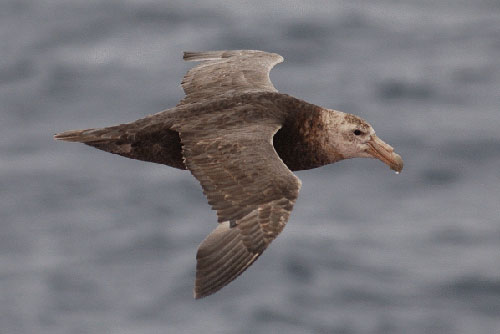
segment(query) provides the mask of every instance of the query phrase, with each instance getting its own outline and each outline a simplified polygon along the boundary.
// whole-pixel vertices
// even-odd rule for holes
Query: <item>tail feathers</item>
[[[102,130],[104,129],[86,129],[82,130],[73,130],[67,131],[53,135],[55,140],[59,140],[71,142],[76,142],[87,143],[105,140],[114,139],[116,134],[110,133],[107,136]]]
[[[67,131],[60,133],[54,135],[54,139],[57,140],[67,141],[72,142],[85,142],[88,138],[87,134],[89,130],[94,130],[92,129],[88,129],[86,130],[73,130]]]

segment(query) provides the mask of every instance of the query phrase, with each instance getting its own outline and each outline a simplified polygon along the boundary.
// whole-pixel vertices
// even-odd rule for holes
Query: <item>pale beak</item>
[[[374,158],[378,159],[388,165],[390,168],[398,173],[403,169],[403,161],[400,155],[396,154],[391,146],[387,144],[376,136],[377,135],[372,135],[369,141],[367,142],[368,146],[367,152]]]

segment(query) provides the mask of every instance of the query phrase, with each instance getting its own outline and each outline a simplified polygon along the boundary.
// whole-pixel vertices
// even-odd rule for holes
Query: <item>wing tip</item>
[[[193,290],[193,296],[195,300],[198,300],[208,296],[209,295],[211,294],[202,294],[198,291],[197,290],[195,287]]]
[[[183,60],[188,61],[199,61],[214,60],[223,58],[223,55],[224,51],[208,51],[200,52],[188,51],[184,51],[183,54]]]
[[[241,231],[235,227],[231,227],[229,220],[221,223],[203,240],[198,249],[197,254],[196,277],[193,295],[195,299],[200,299],[206,297],[215,293],[234,280],[244,272],[259,256],[262,252],[252,252],[245,246],[242,240]]]
[[[263,51],[257,50],[221,50],[217,51],[183,51],[183,60],[188,61],[206,61],[215,60],[248,54],[261,54],[269,56],[275,57],[276,63],[280,63],[284,61],[284,58],[280,55],[276,53],[271,53]]]

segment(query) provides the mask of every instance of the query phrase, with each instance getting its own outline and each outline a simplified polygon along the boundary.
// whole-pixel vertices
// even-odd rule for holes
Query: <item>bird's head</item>
[[[343,156],[344,159],[355,158],[376,158],[388,165],[393,170],[399,173],[403,168],[403,161],[401,157],[395,153],[393,148],[377,137],[374,130],[371,125],[364,120],[354,115],[337,111],[329,110],[334,113],[334,122],[329,122],[329,130],[331,139],[336,151]]]

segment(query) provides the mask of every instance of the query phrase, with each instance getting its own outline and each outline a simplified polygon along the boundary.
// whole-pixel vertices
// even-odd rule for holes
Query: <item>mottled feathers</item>
[[[219,225],[200,245],[197,255],[195,297],[199,298],[215,292],[233,280],[252,264],[282,230],[288,219],[300,187],[300,181],[284,164],[273,147],[272,138],[282,125],[284,114],[272,100],[276,91],[269,78],[269,72],[274,65],[284,60],[280,55],[258,51],[215,51],[211,52],[185,52],[184,60],[203,62],[187,72],[181,84],[187,96],[176,107],[131,123],[100,129],[68,131],[54,136],[60,140],[81,142],[106,151],[131,158],[165,164],[182,169],[187,168],[199,181],[210,205],[217,213]]]
[[[130,158],[159,163],[182,169],[188,169],[200,183],[211,207],[216,210],[219,224],[200,245],[197,254],[195,297],[200,298],[214,293],[233,280],[255,261],[285,227],[297,197],[302,182],[290,171],[314,168],[348,158],[363,157],[377,158],[399,172],[403,167],[403,161],[392,148],[377,137],[371,126],[359,117],[320,107],[278,92],[269,79],[269,72],[274,65],[283,61],[281,55],[259,51],[237,50],[231,51],[185,52],[184,60],[202,62],[188,71],[181,84],[187,96],[175,107],[130,123],[103,128],[69,131],[55,135],[55,139],[84,143],[102,150]]]

